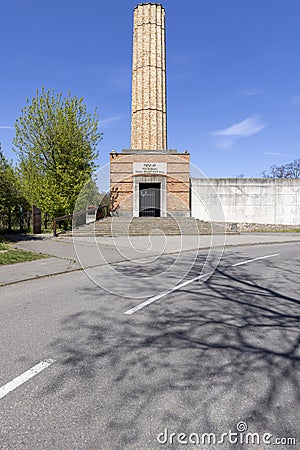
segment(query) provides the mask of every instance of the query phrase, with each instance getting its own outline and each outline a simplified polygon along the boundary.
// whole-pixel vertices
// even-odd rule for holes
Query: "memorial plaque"
[[[141,163],[133,163],[133,174],[141,174],[139,175],[147,174],[158,175],[163,174],[167,174],[167,163],[159,163],[143,162]]]

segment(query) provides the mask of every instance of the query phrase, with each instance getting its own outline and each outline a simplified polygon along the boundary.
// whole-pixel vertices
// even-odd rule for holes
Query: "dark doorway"
[[[152,217],[160,217],[160,195],[161,183],[139,183],[139,216],[141,217],[145,216]]]

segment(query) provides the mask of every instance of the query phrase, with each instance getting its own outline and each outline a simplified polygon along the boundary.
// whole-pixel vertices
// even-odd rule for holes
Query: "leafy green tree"
[[[30,103],[29,99],[15,125],[16,133],[13,143],[19,158],[19,170],[24,191],[29,201],[48,213],[52,217],[72,213],[78,196],[82,188],[92,175],[96,167],[96,160],[98,156],[97,145],[103,135],[98,130],[98,117],[96,111],[91,116],[87,111],[83,98],[71,97],[70,92],[67,97],[42,88],[41,92],[37,91]]]
[[[100,194],[95,181],[93,178],[90,178],[86,184],[83,187],[78,197],[76,202],[75,211],[78,212],[82,210],[84,210],[89,206],[94,205],[92,206],[97,206],[101,203],[103,195]]]
[[[271,166],[269,171],[265,171],[262,173],[263,177],[268,178],[300,178],[300,159],[297,159],[292,162],[287,164],[286,164],[278,166],[275,165]]]
[[[23,194],[18,176],[13,166],[6,158],[1,149],[1,144],[0,147],[0,216],[1,228],[11,231],[12,227],[16,227],[20,226],[20,213],[24,214],[30,207],[24,195]]]

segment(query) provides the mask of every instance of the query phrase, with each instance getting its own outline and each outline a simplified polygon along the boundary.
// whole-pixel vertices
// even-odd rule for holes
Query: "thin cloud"
[[[0,129],[8,129],[12,130],[15,128],[12,126],[4,126],[0,125]]]
[[[222,149],[229,149],[234,144],[235,140],[234,138],[223,138],[225,139],[221,139],[216,143],[217,148]]]
[[[251,116],[243,121],[224,129],[213,131],[215,132],[210,133],[216,137],[216,144],[217,148],[224,149],[229,149],[235,142],[238,139],[255,135],[262,131],[266,126],[261,120],[259,116]]]
[[[214,101],[213,104],[220,105],[224,105],[228,104],[233,101],[237,100],[241,100],[239,99],[245,97],[250,97],[262,94],[265,92],[264,89],[258,88],[249,88],[251,89],[247,89],[239,91],[232,95],[225,97],[219,99]]]
[[[104,119],[99,121],[100,126],[105,127],[109,126],[109,125],[126,117],[127,116],[116,116],[107,118]]]
[[[251,116],[243,121],[233,125],[227,128],[215,131],[212,133],[216,136],[222,136],[239,137],[237,138],[252,136],[258,133],[263,130],[266,126],[265,124],[261,122],[259,116]]]
[[[241,92],[241,96],[247,97],[252,96],[259,95],[264,93],[264,90],[262,89],[257,88],[253,88],[251,89],[247,89]]]
[[[264,152],[265,155],[276,156],[286,156],[290,154],[278,152]]]

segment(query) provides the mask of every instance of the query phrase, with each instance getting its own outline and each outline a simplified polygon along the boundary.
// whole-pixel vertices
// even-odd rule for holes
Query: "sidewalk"
[[[300,233],[245,233],[234,235],[227,235],[226,238],[222,235],[211,236],[207,235],[191,236],[135,236],[129,237],[125,236],[111,237],[69,237],[63,236],[55,238],[49,235],[16,235],[8,237],[15,242],[15,248],[48,254],[51,258],[0,267],[0,286],[27,280],[93,267],[125,261],[132,261],[195,250],[215,249],[224,247],[230,247],[252,245],[261,245],[281,243],[300,243]]]

